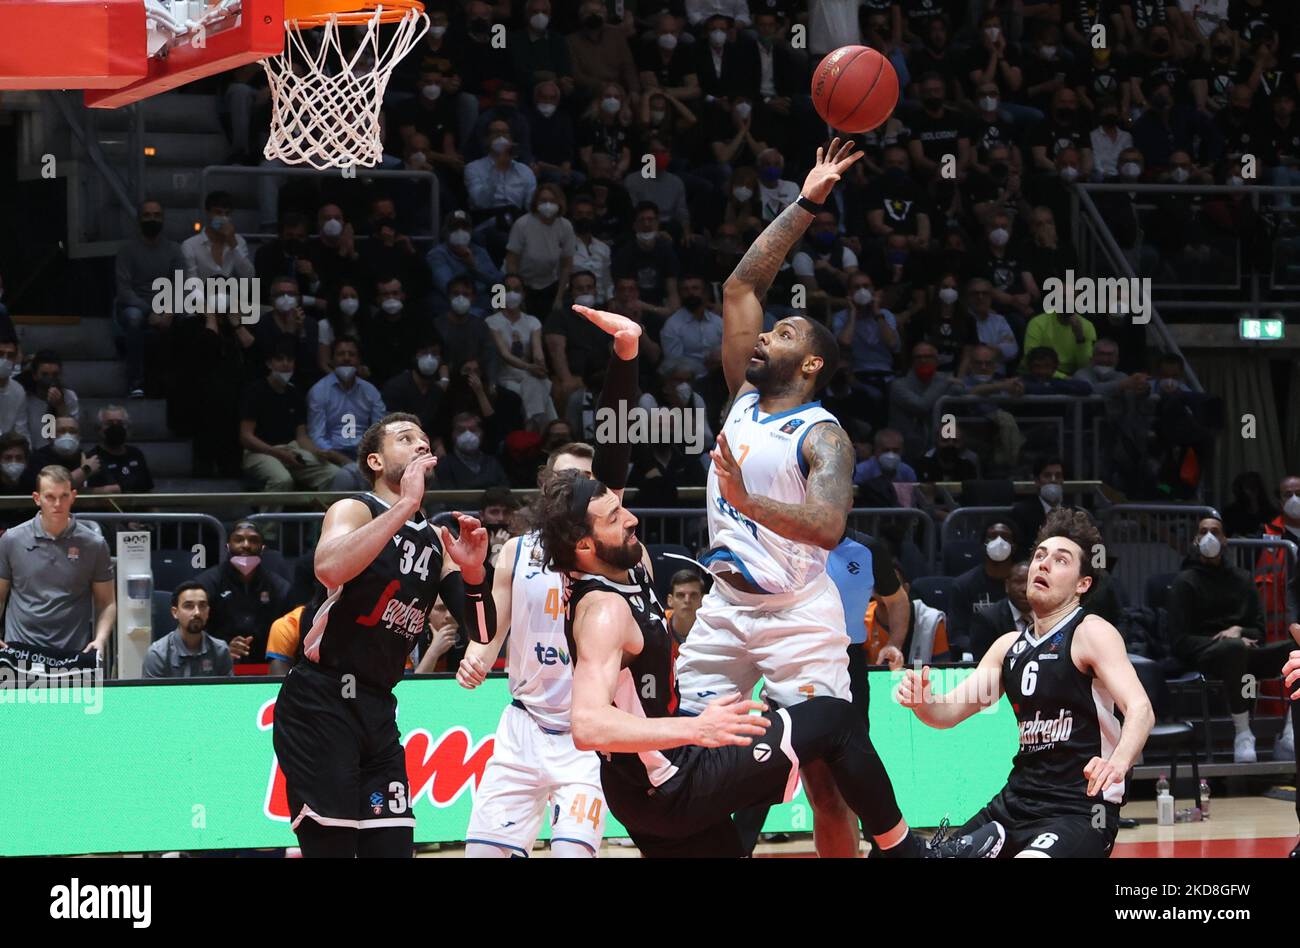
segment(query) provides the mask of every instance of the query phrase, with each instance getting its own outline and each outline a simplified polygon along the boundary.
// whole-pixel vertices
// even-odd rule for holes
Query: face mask
[[[1103,127],[1110,128],[1114,128],[1118,123],[1118,115],[1115,113],[1106,113],[1101,116],[1100,123]]]
[[[79,451],[80,445],[79,438],[73,435],[61,435],[54,440],[53,445],[57,452],[64,455],[70,455]]]
[[[897,452],[885,452],[878,456],[878,462],[882,471],[887,474],[894,474],[898,469],[901,458]]]
[[[440,39],[445,35],[447,28],[445,25],[435,25],[430,27],[429,31],[431,36],[436,39]]]
[[[162,230],[162,222],[157,220],[147,220],[140,222],[141,234],[147,238],[156,237]]]
[[[998,108],[1000,100],[996,97],[990,96],[980,97],[978,104],[981,110],[987,112],[995,112]]]
[[[1127,162],[1121,166],[1120,171],[1123,177],[1131,179],[1135,179],[1139,177],[1141,173],[1141,167],[1138,163],[1132,162]]]
[[[511,144],[510,139],[503,136],[494,139],[491,143],[491,147],[494,153],[499,155],[508,151]]]
[[[12,374],[14,367],[14,363],[8,359],[0,359],[0,379],[8,379]]]
[[[978,385],[986,384],[992,381],[993,376],[989,375],[972,375],[968,378],[973,382]]]
[[[1201,555],[1209,559],[1217,558],[1221,551],[1222,545],[1216,536],[1212,534],[1204,534],[1197,542],[1198,549]]]
[[[675,387],[675,392],[679,401],[684,403],[688,403],[692,401],[693,390],[690,384],[685,382],[679,382]]]
[[[293,310],[297,305],[297,298],[289,294],[282,294],[275,299],[275,308],[282,313],[287,313]]]
[[[1006,245],[1009,240],[1009,232],[1004,228],[999,227],[992,230],[989,234],[989,240],[992,245],[996,247],[1001,247]]]
[[[383,312],[390,315],[394,315],[400,313],[403,308],[403,301],[399,299],[391,298],[384,300],[381,304],[381,308]]]
[[[334,373],[339,380],[345,384],[352,382],[356,375],[357,369],[353,366],[335,366]]]
[[[1049,45],[1041,47],[1041,54],[1044,59],[1049,60],[1053,59],[1057,52],[1057,47],[1052,45]]]
[[[1227,182],[1230,186],[1239,187],[1244,185],[1244,181],[1240,176],[1233,175],[1228,178]]]
[[[734,110],[737,117],[742,120],[748,119],[752,113],[752,105],[747,102],[740,102],[735,105]]]
[[[342,314],[350,317],[355,315],[359,308],[359,300],[356,298],[345,298],[339,302],[339,309]]]
[[[852,298],[855,303],[860,306],[865,306],[870,304],[874,298],[871,288],[862,287],[855,291]]]
[[[1159,53],[1167,52],[1170,47],[1169,41],[1162,38],[1157,38],[1151,42],[1151,51]]]
[[[469,21],[468,26],[470,32],[476,34],[482,34],[487,32],[491,29],[491,24],[490,20],[482,18],[477,18]]]
[[[621,109],[621,102],[617,97],[609,96],[602,99],[601,106],[602,111],[609,115],[616,115]]]
[[[818,231],[810,235],[813,242],[820,250],[828,250],[833,244],[837,235],[832,231]]]
[[[990,541],[986,545],[986,554],[991,561],[996,562],[1004,562],[1010,555],[1012,551],[1012,545],[1004,538],[999,536]]]
[[[105,426],[103,430],[103,436],[104,444],[109,447],[114,448],[120,447],[125,444],[127,435],[125,426],[119,422],[114,422]]]
[[[678,39],[674,34],[668,33],[659,36],[657,41],[660,48],[671,51],[678,45]]]
[[[542,103],[537,106],[537,110],[543,117],[548,118],[552,117],[557,112],[557,105],[553,103]]]
[[[760,177],[764,184],[771,186],[776,184],[780,180],[781,168],[774,166],[767,166],[760,169]]]
[[[533,29],[538,32],[544,32],[549,24],[549,16],[539,12],[531,17],[529,22]]]
[[[582,24],[585,29],[592,31],[599,30],[603,25],[604,21],[603,17],[598,14],[591,14],[583,19]]]
[[[6,462],[0,465],[0,469],[9,480],[16,481],[22,474],[26,467],[25,463],[19,462]]]
[[[650,232],[638,232],[636,236],[639,243],[643,246],[650,247],[655,244],[657,236],[656,232],[652,231]]]
[[[448,238],[449,244],[454,247],[461,248],[468,246],[471,241],[471,235],[469,230],[456,230],[451,232]]]
[[[508,291],[505,295],[505,305],[507,309],[517,309],[522,303],[524,298],[522,293],[517,291]]]
[[[480,446],[480,438],[478,434],[470,430],[466,430],[457,435],[455,441],[457,449],[463,453],[470,454],[477,452]]]
[[[723,30],[712,30],[709,35],[710,45],[715,49],[720,49],[725,45],[727,38],[727,33]]]
[[[1065,166],[1060,171],[1060,177],[1067,182],[1073,182],[1078,178],[1079,174],[1078,168],[1071,166]]]
[[[1181,167],[1176,167],[1171,174],[1171,180],[1177,183],[1184,183],[1189,179],[1190,175],[1189,171],[1185,168]]]
[[[247,577],[259,567],[261,561],[261,557],[256,555],[251,556],[231,556],[230,561],[231,564],[242,576]]]
[[[949,287],[942,287],[938,294],[941,301],[946,304],[951,305],[957,301],[959,294],[955,288]]]
[[[1093,368],[1094,373],[1098,379],[1104,381],[1113,376],[1115,369],[1111,366],[1095,365]]]
[[[1063,497],[1063,489],[1061,485],[1056,483],[1048,483],[1041,487],[1039,493],[1040,498],[1046,503],[1054,507],[1060,504]]]
[[[1163,111],[1169,108],[1172,103],[1171,97],[1165,94],[1160,94],[1153,97],[1152,104],[1155,109]]]
[[[427,99],[431,101],[437,100],[441,94],[441,88],[439,84],[432,83],[422,87],[422,95]]]
[[[322,235],[332,238],[337,237],[342,233],[344,225],[340,219],[331,219],[324,222],[321,227],[321,231]]]
[[[1300,495],[1290,495],[1283,504],[1282,509],[1287,516],[1293,519],[1300,519]]]
[[[914,372],[918,379],[923,382],[927,383],[931,381],[936,373],[938,367],[934,364],[920,364],[915,367]]]
[[[983,29],[985,34],[991,42],[996,42],[999,37],[1000,37],[1001,33],[1000,27],[995,26]]]
[[[753,190],[747,187],[741,186],[733,189],[733,195],[736,201],[742,203],[749,201],[753,195]]]
[[[540,215],[548,218],[553,217],[559,212],[559,205],[553,202],[540,202],[537,208]]]
[[[288,385],[292,382],[293,372],[272,371],[271,375],[285,385]]]
[[[666,113],[663,111],[657,110],[653,110],[649,112],[651,123],[657,125],[663,122],[666,117]]]
[[[212,230],[217,231],[223,230],[229,222],[228,218],[217,216],[215,216],[210,219],[210,226]]]
[[[439,361],[436,355],[430,354],[423,354],[418,357],[417,362],[417,368],[420,373],[425,376],[432,376],[436,373],[439,366]]]
[[[580,294],[574,297],[574,303],[578,305],[584,306],[589,308],[594,307],[596,300],[594,294],[588,294]]]
[[[923,107],[928,111],[936,111],[942,107],[942,99],[938,97],[928,96],[922,98]]]
[[[459,315],[463,315],[470,310],[471,301],[468,297],[461,295],[457,295],[450,300],[450,304],[452,311]]]

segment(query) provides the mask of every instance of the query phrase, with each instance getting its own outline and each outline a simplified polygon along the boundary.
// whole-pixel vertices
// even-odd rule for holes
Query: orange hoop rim
[[[412,14],[424,14],[424,4],[418,0],[284,0],[285,28],[309,28],[327,25],[332,19],[343,25],[364,25],[374,21],[376,10],[379,10],[379,22],[384,23],[400,22]]]

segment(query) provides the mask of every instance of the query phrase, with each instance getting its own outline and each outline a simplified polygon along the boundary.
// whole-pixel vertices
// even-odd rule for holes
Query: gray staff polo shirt
[[[233,674],[233,663],[227,643],[204,633],[198,651],[189,651],[179,630],[174,628],[169,634],[151,644],[143,663],[142,674],[143,678],[183,678],[228,676]]]
[[[39,511],[31,520],[7,530],[0,539],[0,578],[12,584],[5,610],[4,640],[48,650],[79,651],[88,646],[93,634],[92,623],[94,616],[93,583],[113,580],[114,572],[108,544],[96,525],[72,516],[63,534],[54,538],[44,529]]]

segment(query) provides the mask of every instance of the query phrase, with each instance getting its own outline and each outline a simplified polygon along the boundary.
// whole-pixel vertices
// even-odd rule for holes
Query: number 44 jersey
[[[305,658],[340,673],[355,675],[360,683],[389,692],[403,676],[406,660],[425,628],[427,615],[437,596],[442,570],[443,554],[436,527],[420,514],[420,521],[406,521],[378,555],[358,575],[338,587],[329,589],[302,643]],[[354,496],[379,518],[390,506],[371,492]]]
[[[565,632],[564,584],[560,575],[544,568],[537,533],[529,533],[519,538],[512,566],[511,623],[507,647],[507,671],[511,696],[543,727],[556,730],[569,730],[573,664]],[[507,565],[498,561],[497,569]]]

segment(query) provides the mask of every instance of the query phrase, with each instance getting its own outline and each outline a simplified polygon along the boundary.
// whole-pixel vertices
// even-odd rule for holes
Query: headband
[[[584,477],[576,477],[573,494],[569,512],[580,517],[585,521],[590,501],[604,485],[594,478]]]

